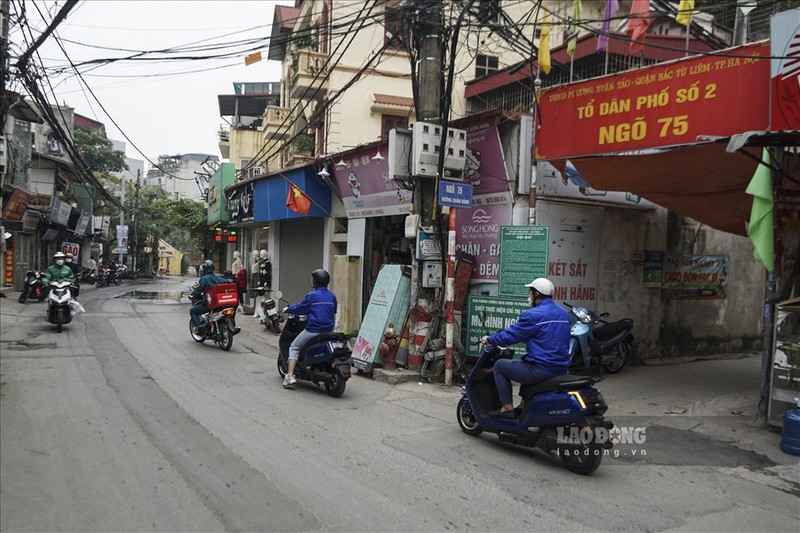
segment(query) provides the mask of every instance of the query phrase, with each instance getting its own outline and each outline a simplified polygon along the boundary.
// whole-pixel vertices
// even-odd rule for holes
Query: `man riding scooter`
[[[224,279],[214,273],[214,263],[210,260],[205,260],[201,265],[201,271],[202,275],[191,295],[191,299],[199,298],[199,302],[190,309],[191,323],[194,333],[197,333],[197,329],[201,324],[201,316],[209,312],[204,296],[206,289],[211,286],[225,283]]]
[[[569,345],[571,323],[567,312],[553,301],[554,284],[546,278],[538,278],[524,286],[529,288],[528,301],[532,308],[522,312],[517,322],[502,331],[490,336],[482,336],[481,341],[484,345],[501,346],[509,346],[522,342],[526,342],[526,354],[519,360],[502,359],[496,362],[492,370],[502,406],[500,410],[488,412],[490,416],[498,418],[515,418],[517,414],[512,403],[512,380],[525,385],[539,383],[557,375],[567,374],[570,362]]]

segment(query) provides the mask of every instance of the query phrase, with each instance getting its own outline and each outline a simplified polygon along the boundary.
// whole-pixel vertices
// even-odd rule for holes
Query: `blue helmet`
[[[205,260],[202,264],[202,268],[204,273],[208,274],[214,272],[214,265],[213,261],[209,260]]]

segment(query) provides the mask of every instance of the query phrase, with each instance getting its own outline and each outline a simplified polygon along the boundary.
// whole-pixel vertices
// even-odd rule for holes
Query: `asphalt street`
[[[82,288],[81,300],[86,310],[59,334],[44,318],[44,303],[16,303],[17,293],[7,291],[0,308],[0,531],[632,531],[797,531],[800,522],[798,458],[779,452],[777,435],[753,420],[760,362],[756,357],[660,366],[633,366],[597,385],[610,405],[608,415],[618,426],[645,429],[641,442],[620,445],[591,478],[572,474],[542,452],[501,443],[492,434],[470,437],[460,432],[454,415],[460,389],[412,381],[392,385],[355,374],[341,399],[330,398],[321,387],[301,383],[294,391],[284,390],[276,368],[276,339],[248,315],[237,318],[243,330],[229,352],[191,340],[188,330],[188,301],[180,296],[191,278],[125,281],[121,287]]]

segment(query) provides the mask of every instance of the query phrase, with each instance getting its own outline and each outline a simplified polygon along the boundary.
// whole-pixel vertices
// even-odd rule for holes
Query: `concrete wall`
[[[612,317],[632,317],[635,323],[634,335],[636,339],[638,356],[642,359],[667,358],[758,351],[761,345],[765,283],[765,269],[752,256],[752,246],[749,239],[714,230],[661,208],[651,211],[644,211],[607,207],[604,211],[602,244],[601,248],[597,311],[610,313]],[[663,250],[706,255],[729,255],[731,266],[727,285],[729,294],[725,300],[662,300],[660,289],[644,287],[642,283],[643,265],[634,259],[634,253],[645,250]]]

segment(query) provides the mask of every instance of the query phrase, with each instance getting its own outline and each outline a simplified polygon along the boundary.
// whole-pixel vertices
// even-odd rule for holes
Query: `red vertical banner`
[[[9,247],[6,251],[5,262],[5,276],[4,283],[7,287],[13,285],[14,267],[14,252],[13,247]]]
[[[800,10],[790,10],[773,16],[770,23],[771,32],[771,122],[770,129],[776,131],[790,129],[800,129]]]

